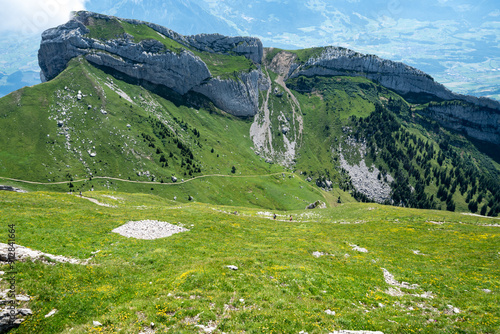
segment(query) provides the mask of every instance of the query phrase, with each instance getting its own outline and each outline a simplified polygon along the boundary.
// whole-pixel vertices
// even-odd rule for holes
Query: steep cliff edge
[[[82,11],[76,13],[72,19],[66,23],[43,33],[38,57],[43,81],[52,79],[64,70],[70,59],[82,55],[92,64],[115,71],[149,85],[158,85],[166,87],[181,95],[191,92],[201,93],[213,102],[218,107],[229,113],[239,116],[252,116],[258,111],[258,91],[261,79],[260,62],[263,50],[260,39],[248,37],[227,37],[216,34],[208,35],[183,36],[159,25],[135,20],[129,20],[88,12]]]

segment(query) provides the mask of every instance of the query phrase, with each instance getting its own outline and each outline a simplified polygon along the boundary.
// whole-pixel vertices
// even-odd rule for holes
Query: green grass
[[[293,53],[297,55],[297,60],[298,62],[303,64],[309,60],[310,58],[317,57],[321,55],[325,49],[324,47],[315,47],[311,48],[302,49],[294,50],[286,50],[289,52]]]
[[[117,38],[122,37],[125,31],[121,22],[116,19],[100,19],[90,18],[91,21],[87,27],[89,31],[88,37],[104,41]]]
[[[335,330],[379,330],[386,333],[439,332],[496,333],[500,325],[499,294],[500,260],[497,247],[500,235],[497,227],[480,226],[499,221],[452,213],[407,209],[369,204],[344,204],[335,208],[309,211],[277,211],[279,221],[267,218],[257,209],[208,205],[199,203],[179,204],[156,196],[110,192],[84,193],[119,206],[115,208],[102,207],[76,196],[48,192],[20,193],[0,192],[0,234],[7,235],[7,224],[15,224],[17,243],[45,252],[86,259],[95,251],[100,250],[88,266],[57,264],[51,266],[38,262],[18,262],[18,292],[32,296],[29,306],[35,313],[11,333],[67,333],[72,327],[71,333],[137,333],[153,321],[160,332],[192,333],[199,331],[194,325],[217,324],[217,332],[280,333],[323,333]],[[109,232],[128,220],[155,219],[187,226],[191,231],[156,240],[138,240]],[[386,269],[398,280],[420,285],[416,290],[401,289],[406,295],[399,297],[389,296],[381,267]],[[432,290],[433,299],[410,296]],[[349,243],[366,248],[368,253],[354,252]],[[448,305],[459,308],[459,314],[447,314]],[[43,316],[55,307],[59,312],[49,319]],[[332,254],[318,258],[311,256],[316,251]],[[102,322],[103,328],[92,328],[93,319]],[[237,265],[238,271],[228,270],[225,265]],[[326,315],[326,309],[334,310],[336,315]],[[425,255],[414,255],[412,250],[418,250]],[[291,223],[287,218],[290,214],[295,218]],[[493,293],[486,293],[481,289],[490,289]],[[438,225],[430,222],[446,222]]]
[[[86,179],[71,182],[74,188],[69,188],[69,181],[64,184],[31,184],[2,179],[2,184],[11,185],[25,190],[34,191],[45,190],[77,193],[93,190],[92,197],[100,191],[111,190],[140,194],[149,194],[172,200],[176,198],[176,203],[187,203],[190,196],[197,202],[234,206],[244,206],[268,209],[302,209],[311,203],[320,200],[335,205],[330,196],[291,173],[279,173],[270,175],[254,176],[228,175],[205,176],[192,180],[179,181],[174,183],[169,179],[165,183],[155,182],[141,183],[96,177],[90,181]],[[336,191],[334,197],[341,194]]]

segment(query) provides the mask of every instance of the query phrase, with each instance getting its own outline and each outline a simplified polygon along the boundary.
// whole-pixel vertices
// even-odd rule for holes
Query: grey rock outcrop
[[[21,192],[24,193],[28,191],[22,190],[22,189],[11,186],[4,185],[0,185],[0,191],[4,190],[5,191]]]
[[[260,64],[263,56],[263,47],[261,42],[258,38],[244,37],[230,37],[217,34],[200,34],[186,37],[186,41],[192,46],[199,50],[216,53],[231,54],[235,54],[242,55],[256,63]]]
[[[31,309],[24,308],[16,309],[18,308],[12,310],[12,314],[9,308],[5,308],[0,311],[0,333],[6,333],[10,330],[17,327],[26,319],[23,318],[32,314]]]
[[[193,92],[202,93],[218,107],[229,113],[240,116],[252,116],[258,111],[258,90],[265,87],[260,69],[249,72],[234,73],[234,79],[220,79],[212,76],[207,65],[194,51],[232,55],[242,55],[253,61],[259,67],[263,51],[262,43],[257,38],[245,37],[228,37],[216,34],[206,35],[183,36],[159,25],[135,20],[126,20],[90,12],[82,11],[76,13],[70,21],[55,28],[49,29],[42,34],[42,40],[38,55],[42,79],[51,80],[64,70],[72,58],[82,56],[92,64],[111,69],[140,82],[155,86],[164,86],[181,95]],[[105,41],[94,39],[87,36],[90,32],[87,26],[98,19],[103,20],[116,20],[133,24],[144,24],[156,31],[160,38],[169,38],[185,46],[184,50],[171,50],[158,40],[147,39],[136,42],[133,36],[126,33]]]
[[[245,116],[254,115],[259,106],[259,100],[258,96],[259,86],[259,78],[261,75],[258,70],[254,70],[249,73],[239,73],[237,80],[228,79],[224,80],[217,78],[211,80],[192,89],[193,90],[206,96],[210,96],[215,105],[224,110],[231,110],[233,115],[238,116]],[[246,105],[242,105],[241,101],[247,101]]]
[[[374,55],[367,55],[356,52],[352,50],[340,47],[326,47],[318,57],[312,57],[303,64],[296,63],[290,67],[288,77],[291,78],[302,75],[309,76],[319,75],[328,76],[346,75],[353,76],[362,76],[374,81],[402,95],[415,94],[427,95],[444,100],[463,100],[480,106],[500,109],[500,102],[484,98],[479,98],[457,94],[452,92],[442,85],[438,83],[429,75],[417,69],[400,62],[383,59]]]
[[[482,108],[469,103],[459,102],[444,102],[446,103],[432,104],[423,110],[422,113],[435,119],[442,125],[446,127],[451,128],[457,131],[465,132],[469,136],[481,140],[491,142],[500,146],[500,111],[488,108]]]
[[[307,206],[306,205],[306,209],[313,209],[317,208],[322,209],[326,208],[326,204],[323,202],[319,200],[318,200],[313,203],[312,203]]]

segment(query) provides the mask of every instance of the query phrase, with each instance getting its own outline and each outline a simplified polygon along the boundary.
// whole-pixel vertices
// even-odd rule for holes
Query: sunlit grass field
[[[286,211],[275,211],[194,203],[181,203],[152,195],[94,191],[82,194],[114,207],[101,206],[79,196],[49,192],[16,193],[0,192],[0,236],[7,243],[8,224],[15,224],[17,244],[48,253],[84,259],[91,257],[93,252],[101,250],[85,265],[33,262],[18,262],[17,293],[32,296],[27,305],[34,312],[14,333],[140,333],[153,325],[157,333],[198,333],[212,327],[212,333],[327,333],[337,330],[376,330],[388,333],[500,333],[500,231],[499,220],[448,212],[416,210],[370,204],[349,203],[326,209]],[[186,227],[190,231],[155,240],[141,240],[124,237],[110,231],[130,220],[159,220]],[[418,285],[414,289],[392,286],[385,281],[383,267],[398,281]],[[53,317],[45,317],[53,308],[59,310]],[[368,250],[364,252],[353,250],[355,245]],[[93,321],[99,321],[104,326],[93,326]],[[237,270],[228,269],[228,265],[238,266]],[[325,254],[315,258],[314,251]],[[389,294],[400,289],[396,296]]]

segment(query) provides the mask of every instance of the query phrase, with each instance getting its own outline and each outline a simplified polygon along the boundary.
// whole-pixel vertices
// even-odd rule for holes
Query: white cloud
[[[250,17],[243,14],[242,14],[241,18],[245,20],[249,23],[250,23],[256,19],[251,17]]]
[[[472,5],[468,4],[463,4],[465,5],[460,5],[456,6],[457,11],[460,12],[470,12],[474,7]]]
[[[85,9],[85,2],[88,0],[3,0],[2,7],[0,14],[0,33],[6,32],[17,33],[23,35],[34,34],[38,34],[47,29],[64,23],[69,20],[71,11],[80,10]]]
[[[327,4],[326,2],[319,0],[310,0],[304,5],[311,10],[320,12],[324,12],[326,10]]]
[[[496,9],[496,10],[488,14],[488,16],[492,17],[496,17],[500,16],[500,10],[498,9]]]
[[[311,27],[307,27],[299,28],[297,29],[305,33],[309,33],[315,31],[316,29],[316,27],[314,26],[309,26]]]

